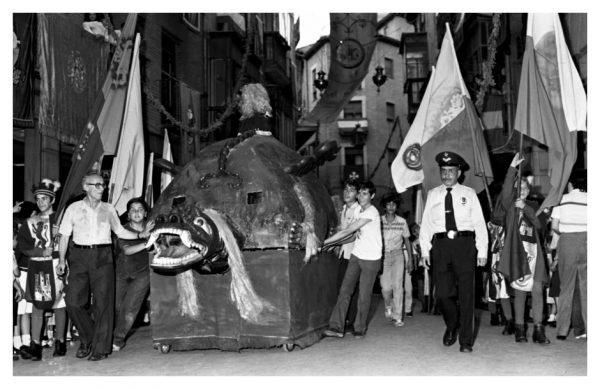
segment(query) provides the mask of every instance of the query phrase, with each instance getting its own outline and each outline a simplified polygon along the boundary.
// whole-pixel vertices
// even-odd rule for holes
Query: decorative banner
[[[34,127],[33,111],[34,101],[34,68],[35,62],[34,58],[35,48],[35,14],[19,14],[15,13],[13,16],[13,117],[13,125],[19,127]]]
[[[77,142],[86,123],[94,109],[94,104],[107,73],[106,68],[109,57],[109,44],[83,30],[81,23],[71,14],[48,13],[50,14],[37,14],[38,24],[37,55],[39,63],[40,83],[39,119],[38,127],[41,133],[67,143],[73,144]]]
[[[162,158],[167,161],[173,162],[172,152],[168,135],[167,129],[164,129],[165,133],[163,147]],[[173,175],[169,172],[163,170],[161,174],[160,192],[162,193],[167,186],[168,186],[173,179]]]
[[[93,108],[90,112],[85,128],[81,133],[73,154],[72,163],[58,206],[57,213],[61,215],[68,200],[81,192],[81,181],[84,175],[98,163],[103,155],[111,155],[115,153],[120,134],[124,114],[127,89],[127,77],[123,85],[124,74],[128,74],[128,69],[122,63],[130,64],[132,53],[132,41],[134,36],[137,14],[129,14],[123,28],[121,37],[112,60],[109,73],[106,77],[101,90],[96,92],[96,98]],[[62,99],[57,98],[49,101],[58,101],[63,103]],[[88,34],[82,29],[82,33]]]
[[[483,128],[470,99],[459,68],[449,25],[446,23],[446,33],[443,40],[436,67],[433,71],[417,113],[397,156],[391,165],[391,174],[398,193],[404,192],[409,187],[422,183],[425,195],[428,190],[440,184],[439,168],[435,160],[437,153],[444,151],[452,151],[462,156],[469,166],[469,170],[464,175],[464,184],[479,192],[494,180],[486,144],[483,135]]]
[[[528,18],[526,45],[522,68],[515,121],[515,129],[547,146],[550,170],[550,190],[540,208],[541,213],[544,208],[557,205],[560,201],[577,156],[577,131],[586,131],[587,105],[585,90],[567,48],[558,14],[541,14],[529,13]]]
[[[304,120],[312,122],[330,123],[336,121],[340,111],[350,100],[358,87],[367,74],[372,55],[376,44],[376,32],[377,15],[366,13],[355,14],[347,13],[331,13],[330,18],[330,41],[331,57],[328,80],[328,86],[325,92],[314,108]]]

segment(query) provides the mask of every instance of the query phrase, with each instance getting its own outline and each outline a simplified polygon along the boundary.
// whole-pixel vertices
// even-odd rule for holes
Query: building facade
[[[293,24],[293,13],[149,13],[136,15],[136,31],[141,35],[140,58],[144,136],[146,147],[146,166],[150,152],[154,152],[157,159],[162,155],[165,128],[169,135],[175,165],[183,165],[201,153],[203,148],[212,142],[238,135],[239,115],[236,111],[211,133],[201,136],[185,131],[185,127],[197,130],[212,128],[235,98],[236,88],[246,83],[261,82],[266,88],[273,104],[273,135],[291,148],[295,147],[295,124],[297,120],[294,50],[299,35]],[[31,109],[30,120],[22,120],[22,114],[15,111],[13,123],[13,199],[18,200],[33,200],[28,188],[45,176],[65,182],[71,163],[71,157],[108,72],[116,41],[111,41],[112,31],[121,29],[129,14],[14,14],[13,21],[17,47],[24,48],[26,31],[31,41],[31,55],[25,59],[22,52],[15,55],[15,75],[29,66],[35,70],[30,74],[33,85],[29,105]],[[64,98],[71,95],[79,105],[77,111],[68,107]],[[104,157],[102,164],[103,171],[112,167],[112,157]],[[23,87],[15,81],[14,102]],[[57,92],[48,94],[49,81]],[[160,172],[155,170],[154,180],[159,180]],[[109,31],[104,36],[102,28]],[[61,84],[61,73],[65,81]]]

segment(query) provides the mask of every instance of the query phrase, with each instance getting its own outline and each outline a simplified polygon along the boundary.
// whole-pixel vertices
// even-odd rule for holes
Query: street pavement
[[[516,343],[513,336],[502,336],[502,327],[491,327],[489,311],[476,310],[476,320],[478,331],[473,354],[460,353],[458,342],[449,348],[442,345],[442,336],[445,328],[441,316],[421,313],[419,303],[414,310],[414,317],[406,318],[404,327],[396,327],[384,317],[381,295],[374,295],[372,302],[372,315],[366,337],[359,340],[348,334],[343,339],[325,338],[312,346],[287,352],[281,348],[261,349],[245,349],[240,352],[213,350],[172,351],[164,355],[153,348],[151,327],[138,327],[131,336],[125,348],[98,362],[76,359],[75,354],[79,342],[70,343],[66,357],[52,358],[52,349],[45,349],[42,361],[36,362],[21,359],[13,362],[13,376],[251,376],[587,376],[587,340],[575,340],[571,334],[566,341],[557,340],[555,328],[547,328],[547,335],[552,343],[544,346],[531,342],[531,324],[528,343]]]

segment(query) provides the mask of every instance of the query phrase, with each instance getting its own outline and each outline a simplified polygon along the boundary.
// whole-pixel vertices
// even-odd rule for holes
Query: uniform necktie
[[[451,190],[452,192],[452,188],[446,188],[447,192],[445,199],[445,221],[446,231],[454,230],[456,231],[457,229],[454,214],[453,204]]]

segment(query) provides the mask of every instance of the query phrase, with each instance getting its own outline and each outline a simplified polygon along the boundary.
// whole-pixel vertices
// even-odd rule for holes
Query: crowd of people
[[[385,315],[397,327],[404,326],[406,317],[412,317],[413,285],[421,300],[422,312],[442,314],[446,328],[441,342],[448,347],[459,341],[461,352],[472,352],[474,340],[474,312],[479,294],[490,312],[490,326],[503,326],[502,335],[514,335],[516,343],[528,342],[528,321],[533,323],[531,338],[534,343],[545,345],[551,343],[545,333],[545,325],[557,326],[557,340],[565,340],[571,328],[576,339],[587,338],[587,200],[585,171],[574,170],[561,203],[552,209],[539,210],[539,203],[531,198],[531,177],[521,174],[518,167],[525,160],[517,153],[509,166],[502,188],[487,224],[476,191],[460,183],[468,166],[460,155],[446,150],[436,156],[442,184],[428,192],[420,226],[416,222],[409,228],[406,220],[398,215],[400,200],[396,194],[385,195],[380,203],[385,212],[381,216],[372,203],[376,189],[371,182],[360,183],[350,180],[344,185],[340,230],[324,242],[323,250],[338,248],[340,258],[339,295],[324,336],[341,338],[350,333],[359,338],[366,336],[367,318],[373,286],[379,274]]]
[[[381,201],[382,215],[373,202],[376,192],[374,183],[349,180],[345,183],[338,231],[324,241],[321,250],[337,250],[340,263],[338,277],[338,297],[323,336],[341,338],[348,334],[360,339],[367,334],[371,299],[376,281],[379,277],[385,317],[396,327],[402,327],[413,314],[413,290],[417,288],[423,312],[441,314],[446,327],[441,342],[450,348],[458,339],[461,352],[473,352],[474,339],[474,313],[478,293],[475,289],[477,274],[485,275],[482,294],[490,311],[490,325],[503,326],[502,334],[514,336],[518,343],[528,342],[528,318],[533,322],[532,342],[544,345],[551,343],[545,333],[545,325],[557,326],[557,340],[565,340],[572,329],[577,339],[587,338],[587,201],[585,172],[573,171],[561,203],[550,210],[539,210],[538,202],[531,200],[531,181],[517,169],[524,160],[516,153],[506,174],[502,189],[487,224],[477,194],[473,189],[461,184],[466,163],[460,155],[447,151],[437,155],[441,185],[429,191],[420,224],[410,224],[398,214],[401,204],[398,194],[387,194]],[[149,253],[145,243],[154,224],[146,221],[150,209],[142,198],[131,199],[127,205],[127,223],[123,226],[114,207],[102,200],[105,185],[103,177],[96,171],[83,176],[82,187],[85,197],[68,205],[59,222],[53,209],[60,183],[46,178],[32,188],[36,204],[17,203],[14,208],[13,239],[13,357],[41,361],[43,345],[54,345],[53,357],[65,356],[68,342],[78,336],[80,344],[74,356],[92,361],[101,360],[125,347],[128,335],[148,295],[150,279]]]
[[[154,223],[145,223],[149,207],[142,198],[131,199],[127,205],[128,223],[123,227],[114,206],[102,201],[105,184],[102,176],[97,172],[90,172],[83,177],[82,188],[86,197],[67,206],[60,224],[52,207],[56,199],[56,193],[61,185],[46,178],[32,188],[37,208],[28,214],[16,216],[13,226],[13,271],[14,275],[13,344],[13,359],[21,358],[36,361],[42,360],[42,333],[45,326],[47,341],[54,345],[53,357],[63,357],[67,352],[66,341],[78,336],[80,344],[75,357],[96,361],[104,359],[112,352],[121,349],[149,291],[149,254],[144,244]],[[22,204],[17,203],[13,211],[20,214]],[[113,253],[117,259],[113,262]]]

